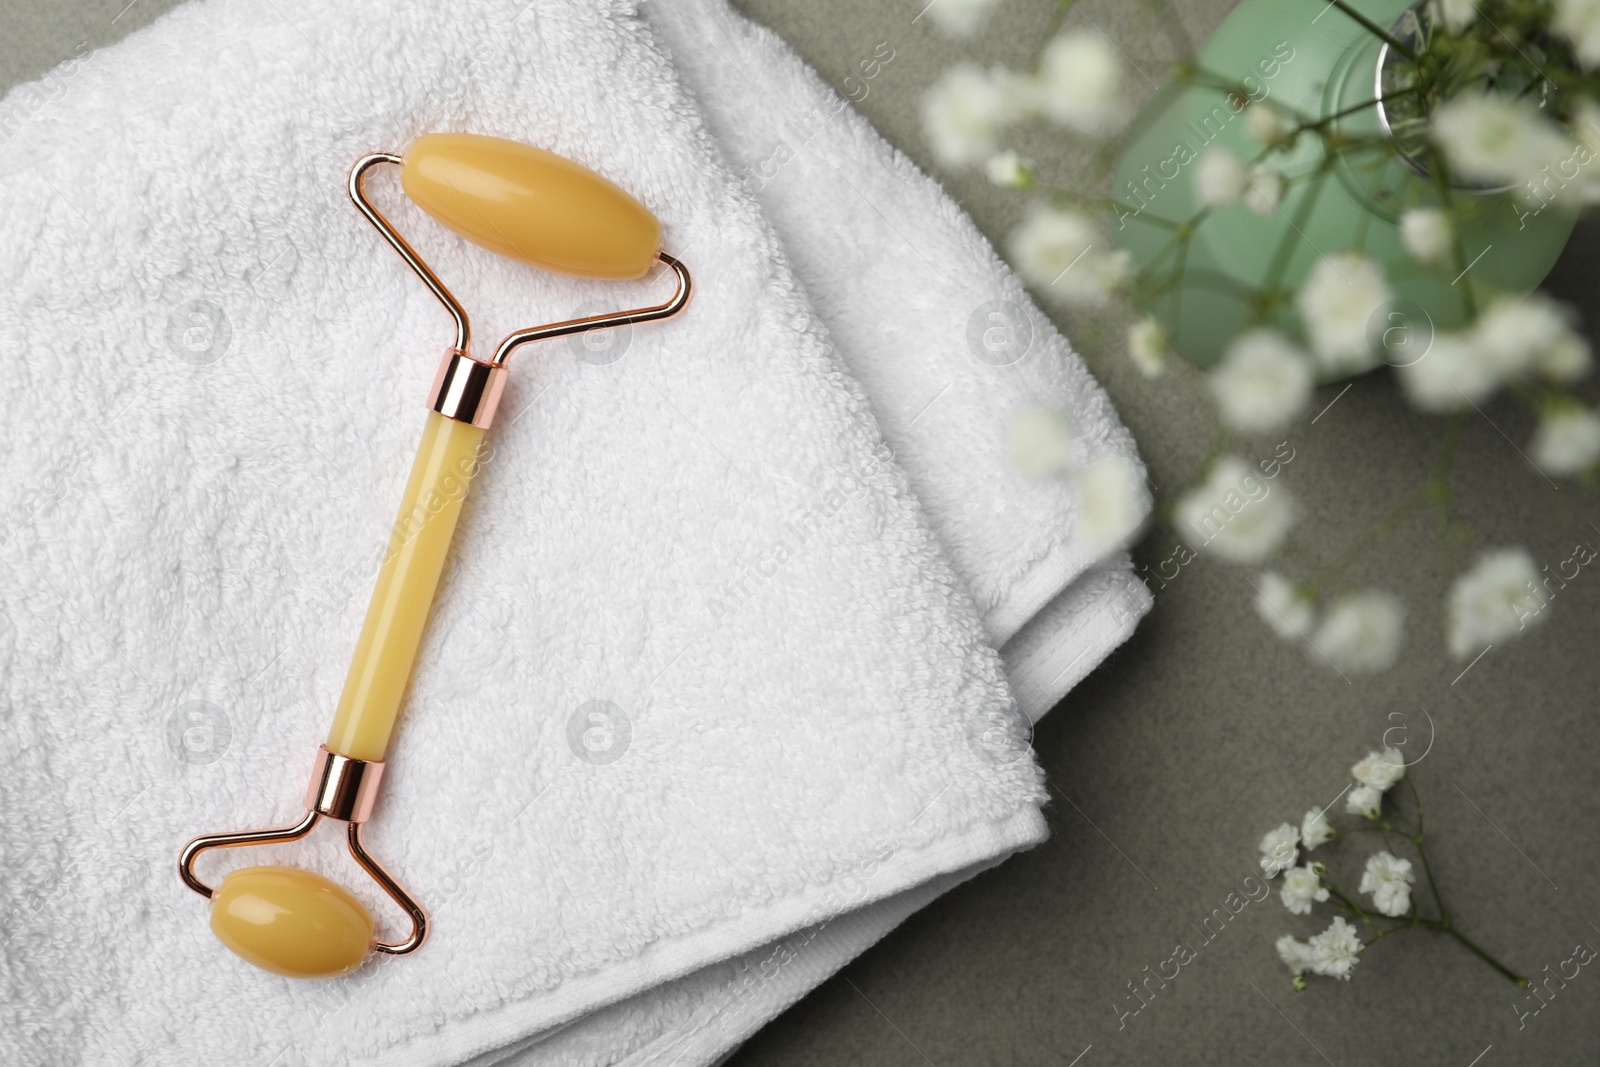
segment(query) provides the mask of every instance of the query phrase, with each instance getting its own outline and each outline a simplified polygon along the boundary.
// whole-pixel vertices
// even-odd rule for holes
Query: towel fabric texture
[[[1094,566],[1071,548],[1072,494],[1013,475],[1004,454],[1005,419],[1030,403],[1070,406],[1086,450],[1133,448],[1082,366],[955,207],[773,39],[713,0],[689,4],[316,1],[292,7],[205,0],[85,60],[42,109],[19,87],[0,108],[28,114],[0,152],[0,351],[14,383],[0,451],[0,594],[1,838],[0,1060],[23,1063],[710,1063],[937,893],[1042,838],[1043,781],[1029,754],[986,745],[984,732],[1015,703],[1036,718],[1126,635],[1148,602],[1123,559]],[[337,694],[448,329],[441,309],[344,201],[343,176],[356,156],[449,128],[516,137],[577,159],[626,186],[663,220],[667,247],[695,271],[698,294],[687,315],[588,347],[581,341],[520,353],[418,666],[369,844],[435,914],[427,948],[334,982],[296,982],[257,972],[220,949],[172,864],[193,832],[291,823]],[[373,191],[472,311],[480,339],[600,304],[644,303],[664,282],[609,285],[550,276],[492,257],[431,224],[386,177]],[[238,863],[301,863],[339,876],[392,930],[395,911],[323,832],[310,841],[207,860],[206,877]],[[1027,325],[1029,345],[1011,362],[977,358],[968,319],[987,300]],[[784,117],[831,116],[770,181],[751,181]]]

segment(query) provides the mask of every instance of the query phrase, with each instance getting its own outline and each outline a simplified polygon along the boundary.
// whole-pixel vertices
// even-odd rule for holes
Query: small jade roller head
[[[400,510],[403,520],[428,501],[448,499],[409,540],[405,551],[386,555],[327,741],[318,754],[301,822],[287,828],[198,836],[184,847],[178,867],[184,884],[211,901],[211,929],[227,948],[257,967],[291,977],[336,977],[358,969],[371,950],[400,956],[420,948],[428,932],[428,915],[363,847],[360,830],[372,813],[388,745],[448,551],[475,455],[503,389],[508,355],[523,344],[598,329],[671,317],[686,307],[693,283],[684,265],[661,250],[661,226],[646,208],[617,185],[574,162],[535,147],[499,138],[455,133],[420,136],[403,156],[378,152],[356,161],[347,186],[354,204],[454,317],[456,332],[436,375],[424,434]],[[365,176],[380,164],[399,165],[406,196],[446,227],[492,252],[550,271],[594,279],[636,280],[660,261],[677,276],[678,289],[665,303],[520,330],[503,339],[487,362],[471,356],[469,318],[460,303],[366,195]],[[411,920],[411,934],[395,943],[376,939],[374,918],[354,895],[321,875],[295,867],[261,866],[233,870],[215,890],[196,876],[194,863],[205,850],[295,841],[307,835],[324,817],[345,822],[349,852]],[[458,479],[454,492],[439,492],[444,478]]]
[[[319,874],[299,868],[280,866],[262,866],[239,869],[227,874],[212,897],[211,929],[220,941],[240,957],[261,968],[289,977],[334,977],[355,971],[366,958],[372,942],[375,922],[365,907],[347,890]]]

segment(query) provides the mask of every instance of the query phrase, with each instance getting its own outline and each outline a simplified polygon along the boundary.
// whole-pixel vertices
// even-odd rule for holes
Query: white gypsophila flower
[[[1179,527],[1189,533],[1201,546],[1210,548],[1223,558],[1236,563],[1253,564],[1262,562],[1280,547],[1294,523],[1297,511],[1293,498],[1284,488],[1274,488],[1245,462],[1233,456],[1224,456],[1213,465],[1205,481],[1180,497],[1174,508]]]
[[[1304,408],[1312,395],[1313,375],[1311,360],[1278,331],[1264,328],[1252,330],[1238,337],[1230,346],[1223,360],[1210,375],[1210,385],[1225,422],[1241,432],[1264,432],[1284,425]]]
[[[1299,830],[1289,823],[1285,822],[1262,837],[1259,847],[1261,854],[1259,862],[1264,875],[1269,879],[1294,866],[1298,857]]]
[[[1559,382],[1573,382],[1587,375],[1592,365],[1592,357],[1590,345],[1587,339],[1573,331],[1568,331],[1549,346],[1535,354],[1533,362],[1535,371],[1546,378]]]
[[[1541,354],[1560,347],[1575,335],[1572,311],[1541,293],[1535,292],[1523,298],[1497,298],[1484,310],[1473,329],[1473,339],[1482,354],[1503,378],[1538,371]]]
[[[1373,751],[1353,766],[1351,770],[1352,775],[1359,784],[1373,787],[1381,793],[1386,792],[1405,777],[1406,767],[1403,755],[1394,746],[1386,746],[1382,752]]]
[[[1359,815],[1372,820],[1378,819],[1381,813],[1383,793],[1370,785],[1360,785],[1351,789],[1346,795],[1346,810],[1351,814]]]
[[[1331,374],[1348,374],[1368,369],[1377,363],[1368,334],[1369,325],[1374,313],[1393,298],[1381,265],[1369,257],[1355,252],[1340,252],[1321,258],[1296,297],[1296,305],[1304,320],[1313,351],[1321,367]]]
[[[1541,591],[1539,570],[1525,548],[1486,550],[1469,571],[1457,578],[1450,590],[1447,625],[1449,650],[1458,659],[1477,654],[1483,647],[1516,637],[1526,627],[1543,621],[1545,601]]]
[[[1375,673],[1387,670],[1397,660],[1402,642],[1405,609],[1396,597],[1380,591],[1368,590],[1343,596],[1326,612],[1312,639],[1314,659],[1327,661],[1344,674]]]
[[[1160,376],[1165,368],[1165,359],[1170,349],[1170,343],[1164,329],[1153,316],[1146,316],[1128,328],[1128,353],[1135,366],[1146,379],[1153,379]]]
[[[1336,832],[1322,807],[1314,806],[1306,812],[1302,822],[1302,843],[1307,851],[1313,850],[1334,837]]]
[[[1111,294],[1125,285],[1132,273],[1132,260],[1129,251],[1110,249],[1092,220],[1077,212],[1035,203],[1022,223],[1010,233],[1009,248],[1012,260],[1021,276],[1040,290],[1067,303],[1092,307],[1104,304]]]
[[[1263,100],[1252,104],[1246,109],[1244,127],[1247,135],[1264,147],[1270,148],[1287,147],[1291,142],[1290,134],[1295,128],[1294,123],[1277,108]]]
[[[1329,899],[1329,890],[1321,885],[1319,876],[1307,865],[1286,870],[1280,892],[1280,898],[1287,909],[1293,914],[1311,914],[1313,902],[1324,902]]]
[[[1410,910],[1410,887],[1416,881],[1410,860],[1398,858],[1386,851],[1381,851],[1369,857],[1358,891],[1372,895],[1377,910],[1388,917],[1401,917]]]
[[[1213,146],[1202,152],[1195,165],[1196,194],[1202,203],[1215,208],[1238,203],[1249,189],[1249,174],[1243,162],[1232,151],[1220,146]]]
[[[1275,214],[1286,190],[1288,184],[1282,174],[1261,165],[1250,168],[1247,178],[1248,188],[1244,196],[1244,203],[1252,211],[1264,217],[1270,217]]]
[[[1095,31],[1079,30],[1059,34],[1045,49],[1041,57],[1035,89],[1037,94],[1036,106],[1045,117],[1059,126],[1085,134],[1102,135],[1115,132],[1127,115],[1127,98],[1123,88],[1125,61],[1105,38]]]
[[[1076,474],[1081,501],[1081,510],[1072,531],[1072,541],[1094,559],[1100,559],[1131,541],[1149,513],[1150,501],[1143,477],[1135,464],[1122,455],[1112,452],[1086,463]]]
[[[1501,374],[1484,354],[1473,335],[1453,334],[1436,334],[1421,357],[1394,367],[1403,392],[1410,403],[1420,410],[1432,413],[1446,413],[1458,411],[1487,399],[1500,386]]]
[[[1034,162],[1019,155],[1015,150],[1008,149],[997,153],[989,158],[984,165],[986,176],[992,184],[1005,188],[1024,189],[1032,186],[1034,179]]]
[[[1009,125],[1021,119],[1023,113],[1014,75],[1000,67],[986,71],[970,63],[962,63],[949,68],[925,93],[922,103],[923,127],[936,158],[945,166],[964,167],[984,162],[997,151],[999,135]]]
[[[1410,256],[1421,264],[1438,267],[1448,266],[1452,259],[1454,240],[1453,224],[1449,212],[1439,208],[1414,208],[1403,212],[1400,222],[1400,232],[1403,245]]]
[[[1014,461],[1026,476],[1040,479],[1063,476],[1073,468],[1074,446],[1070,425],[1064,412],[1054,408],[1039,407],[1026,410],[1014,417],[1009,426],[1010,449]]]
[[[1354,927],[1341,916],[1336,916],[1328,929],[1310,939],[1313,973],[1328,977],[1349,980],[1354,966],[1359,962],[1359,956],[1362,946]]]
[[[1600,3],[1595,0],[1555,0],[1554,16],[1551,23],[1553,29],[1570,40],[1578,57],[1585,67],[1592,67],[1600,62]]]
[[[987,24],[1000,0],[936,0],[923,11],[937,28],[949,36],[964,39],[972,37],[981,31]]]
[[[1257,595],[1254,605],[1257,614],[1278,637],[1288,640],[1305,636],[1315,622],[1315,606],[1297,587],[1294,583],[1277,572],[1269,571],[1261,574],[1256,581]]]
[[[1578,475],[1593,467],[1600,458],[1600,413],[1579,407],[1562,407],[1547,412],[1542,418],[1530,446],[1531,459],[1546,474],[1565,475]]]
[[[1453,33],[1460,33],[1472,24],[1478,15],[1477,0],[1440,0],[1440,13],[1448,30]]]
[[[1495,185],[1521,185],[1538,177],[1545,166],[1555,166],[1571,151],[1567,136],[1549,120],[1532,98],[1474,91],[1457,94],[1433,111],[1432,136],[1449,161],[1455,173],[1469,181]]]
[[[1310,944],[1296,939],[1291,935],[1284,935],[1277,940],[1275,947],[1283,963],[1288,966],[1292,974],[1297,977],[1311,970],[1313,966],[1315,957]]]

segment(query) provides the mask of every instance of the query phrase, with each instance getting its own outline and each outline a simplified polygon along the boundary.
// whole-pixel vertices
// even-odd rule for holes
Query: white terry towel
[[[1053,703],[1052,686],[1062,690],[1090,667],[1124,635],[1143,605],[1137,594],[1138,589],[1124,565],[1105,567],[1060,597],[1043,618],[1024,630],[1006,649],[1010,672],[1019,685],[1031,677],[1035,684],[1022,688],[1024,702],[1036,713]],[[822,976],[899,919],[894,917],[874,933],[877,922],[857,922],[854,914],[810,936],[806,942],[809,949],[804,958],[789,962],[781,974],[790,977],[817,972],[819,964],[838,959],[820,971]],[[743,1022],[760,1017],[760,1012],[750,1007],[764,998],[772,1003],[771,994],[784,983],[770,979],[764,967],[757,992],[746,974],[741,985],[742,993],[735,1011],[720,1010],[718,1032],[729,1033],[729,1016],[738,1015]],[[917,900],[930,899],[938,884],[903,894],[895,900],[856,914],[884,917],[893,912],[900,916],[909,912]],[[956,272],[961,283],[970,284],[974,279],[991,285],[1001,278],[990,260],[982,263],[964,263]],[[941,516],[935,504],[930,503],[936,525],[949,542],[951,532],[959,535],[963,515],[957,510]],[[927,464],[920,470],[908,459],[915,487],[928,500],[926,481],[938,479],[943,472],[936,464]],[[864,141],[852,146],[865,161],[881,168],[886,152],[874,138],[870,144]],[[901,427],[887,435],[899,450],[908,433],[916,429],[915,419],[909,429]],[[961,231],[963,227],[953,226],[949,210],[935,216],[937,225]],[[480,64],[494,63],[500,58],[492,50],[475,54]],[[602,1046],[610,1038],[619,1038],[623,1030],[602,1028]],[[675,999],[671,987],[665,987],[658,1001],[669,1004]],[[993,603],[989,615],[990,631],[999,640]],[[944,399],[965,405],[969,398],[956,392]],[[774,101],[774,107],[792,107],[794,96]],[[951,296],[961,295],[961,285],[946,287]],[[938,195],[919,187],[916,195],[926,198]],[[442,83],[448,84],[451,75],[435,73]],[[980,552],[970,554],[966,559],[983,561]],[[571,1028],[565,1034],[577,1038],[580,1028]],[[1099,395],[1088,385],[1090,401]],[[892,309],[886,309],[885,319],[893,321]],[[592,1017],[591,1022],[603,1022],[604,1014]],[[790,56],[783,55],[794,69],[799,70]],[[1099,608],[1099,618],[1094,618],[1090,608]],[[776,44],[769,40],[765,44],[771,52]],[[898,321],[909,322],[911,317],[902,314]],[[1023,516],[1027,511],[1021,508],[1012,514]],[[803,273],[804,259],[796,256]],[[1071,360],[1068,370],[1076,368],[1076,360]],[[856,928],[851,936],[846,936],[852,924]],[[915,185],[926,186],[927,182],[917,179]],[[104,111],[108,106],[103,100],[98,106]],[[1002,595],[993,602],[1001,603],[1007,598]],[[848,121],[860,124],[852,114]],[[983,589],[976,580],[973,588]],[[983,577],[981,565],[976,576]],[[656,1012],[658,1021],[665,1013]],[[971,241],[963,231],[959,235]],[[479,66],[473,65],[474,77]],[[1042,522],[1037,528],[1047,529]]]
[[[1058,407],[1069,413],[1080,463],[1116,451],[1142,470],[1134,443],[1084,364],[955,202],[897,151],[774,34],[742,17],[723,0],[658,0],[643,6],[732,167],[762,207],[850,372],[863,384],[886,440],[911,481],[957,573],[973,593],[1024,712],[1036,720],[1124,638],[1149,606],[1148,592],[1122,557],[1098,564],[1070,539],[1078,502],[1060,481],[1036,481],[1020,473],[1008,454],[1006,427],[1019,412],[1034,406]],[[847,93],[870,92],[875,77],[895,77],[893,44],[865,42]],[[995,323],[1003,327],[998,348],[983,343]]]
[[[721,0],[661,0],[643,5],[736,173],[758,198],[850,370],[862,381],[885,433],[959,574],[975,592],[1022,711],[1036,721],[1128,635],[1151,601],[1125,556],[1091,567],[1069,540],[1076,504],[1058,485],[1020,481],[1005,452],[1005,425],[1022,407],[1046,403],[1069,410],[1085,460],[1113,449],[1137,461],[1132,442],[1082,363],[950,199],[888,144],[773,33],[750,23]],[[981,864],[786,936],[745,955],[624,1001],[533,1043],[506,1062],[530,1064],[712,1064],[931,899],[988,866]],[[997,300],[1021,337],[1017,351],[978,358],[965,329],[975,309]],[[892,76],[893,51],[869,44],[848,93],[870,91],[873,76]],[[503,1061],[507,1049],[483,1062]]]
[[[938,549],[898,468],[883,462],[862,393],[840,370],[756,208],[724,168],[645,28],[622,3],[533,8],[515,63],[480,62],[459,99],[432,91],[461,56],[493,55],[521,4],[470,3],[439,10],[365,2],[279,7],[223,0],[181,9],[78,72],[71,92],[12,141],[0,181],[1,342],[11,383],[0,486],[8,575],[0,590],[4,733],[4,1059],[28,1063],[454,1063],[763,943],[825,916],[1038,842],[1044,793],[1032,759],[988,760],[967,735],[1008,693],[975,611]],[[434,910],[434,937],[425,951],[332,984],[291,981],[256,971],[221,950],[173,869],[176,849],[194,831],[291,822],[335,700],[371,578],[357,567],[384,540],[422,421],[421,401],[449,332],[441,310],[342,199],[349,161],[432,129],[469,128],[541,144],[620,179],[665,221],[667,246],[697,271],[699,299],[682,319],[633,333],[626,358],[597,367],[559,344],[520,357],[415,679],[370,844]],[[596,301],[639,301],[649,288],[557,279],[483,254],[403,206],[392,179],[376,192],[475,310],[483,338]],[[631,720],[630,746],[614,763],[585,762],[568,746],[571,717],[595,699],[614,701]],[[333,837],[215,863],[293,861],[336,870],[392,925],[376,887],[354,875]],[[186,761],[184,704],[199,698],[222,708],[233,736],[220,759]],[[731,571],[759,559],[766,578],[729,618],[712,606]],[[60,496],[39,502],[37,488],[68,457],[73,469]],[[204,335],[196,300],[222,308],[229,328]]]

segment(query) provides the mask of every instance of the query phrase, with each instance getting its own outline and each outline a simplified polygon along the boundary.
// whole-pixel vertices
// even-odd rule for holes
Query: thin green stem
[[[1417,835],[1420,836],[1424,830],[1424,820],[1420,796],[1411,778],[1407,776],[1404,780],[1413,797],[1417,827]]]
[[[1171,316],[1172,328],[1175,333],[1182,329],[1182,302],[1185,286],[1180,284],[1173,287],[1170,312]],[[1188,254],[1192,246],[1191,242],[1185,241],[1180,248],[1174,270],[1175,275],[1182,276],[1187,263]]]
[[[1300,127],[1300,132],[1319,130],[1340,119],[1374,107],[1382,103],[1419,93],[1422,87],[1418,86],[1389,93],[1382,96],[1374,97],[1329,114],[1313,122]]]
[[[1212,211],[1211,207],[1203,207],[1187,221],[1181,224],[1178,230],[1146,265],[1141,268],[1141,273],[1147,274],[1158,268],[1165,259],[1176,251],[1180,243],[1190,240],[1198,227],[1202,224]]]
[[[1331,0],[1332,5],[1362,26],[1370,33],[1382,40],[1411,61],[1416,62],[1419,58],[1416,52],[1351,6],[1348,0]],[[1323,0],[1317,0],[1318,4]]]
[[[1178,234],[1185,228],[1186,224],[1160,216],[1145,214],[1135,210],[1130,211],[1127,206],[1117,201],[1113,200],[1109,202],[1113,208],[1128,211],[1131,215],[1158,227]]]
[[[1343,571],[1365,552],[1388,538],[1400,527],[1409,516],[1428,501],[1432,487],[1424,486],[1382,519],[1367,535],[1314,575],[1309,584],[1319,589],[1326,583],[1342,575]]]
[[[1440,922],[1447,928],[1451,922],[1451,914],[1443,902],[1426,849],[1423,830],[1424,819],[1420,795],[1409,775],[1404,779],[1413,799],[1416,813],[1417,831],[1411,838],[1421,861],[1428,883],[1430,891],[1440,916]]]
[[[1189,268],[1185,275],[1173,274],[1163,279],[1157,284],[1142,285],[1140,291],[1153,296],[1159,296],[1171,287],[1184,283],[1193,287],[1232,293],[1246,299],[1255,292],[1236,280],[1218,271],[1206,269]]]
[[[1462,283],[1459,287],[1463,310],[1468,318],[1475,318],[1477,314],[1477,302],[1472,280],[1465,276],[1470,269],[1455,206],[1453,187],[1449,172],[1448,163],[1441,152],[1429,149],[1428,171],[1434,178],[1435,186],[1441,202],[1451,218],[1451,251],[1453,267],[1457,272],[1456,282]],[[1453,281],[1452,288],[1457,287]]]
[[[1463,934],[1452,925],[1442,923],[1438,928],[1452,936],[1481,959],[1519,987],[1526,987],[1529,983],[1529,979],[1516,973],[1504,965]]]
[[[1248,88],[1226,75],[1192,64],[1179,70],[1175,79],[1195,87],[1210,89],[1241,101],[1249,102],[1254,99]],[[1275,106],[1286,113],[1298,123],[1304,124],[1316,121],[1305,113],[1279,100]],[[1245,105],[1241,103],[1235,110],[1242,110]]]
[[[1413,841],[1417,848],[1418,854],[1421,859],[1430,890],[1440,915],[1440,922],[1448,926],[1451,921],[1451,915],[1442,900],[1420,833]]]
[[[1284,231],[1263,279],[1263,294],[1253,316],[1255,323],[1264,322],[1271,315],[1274,294],[1277,290],[1271,287],[1272,280],[1284,277],[1288,261],[1292,256],[1299,240],[1304,239],[1304,227],[1318,199],[1328,172],[1324,165],[1315,172],[1311,185],[1296,207],[1295,219],[1291,220],[1284,216],[1290,227]]]
[[[1330,892],[1337,899],[1359,919],[1368,926],[1375,930],[1382,930],[1371,917],[1351,895],[1346,893],[1325,871],[1319,874],[1320,881]]]
[[[1413,915],[1409,920],[1398,926],[1387,928],[1377,926],[1373,924],[1369,924],[1376,933],[1371,939],[1365,942],[1355,955],[1361,956],[1373,945],[1387,936],[1414,928],[1424,922]]]

